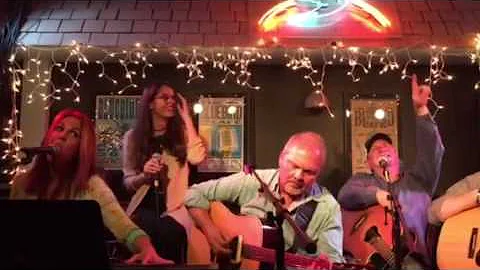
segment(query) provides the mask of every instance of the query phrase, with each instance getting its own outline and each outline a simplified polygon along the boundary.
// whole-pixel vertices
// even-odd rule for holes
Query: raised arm
[[[419,179],[424,187],[430,194],[432,196],[438,183],[444,151],[444,148],[438,128],[436,124],[431,117],[427,104],[431,96],[431,88],[427,85],[418,85],[416,75],[413,75],[412,80],[412,98],[416,116],[416,160],[411,173],[418,177],[411,178],[414,179]]]
[[[201,162],[205,159],[206,155],[206,148],[203,142],[199,136],[193,122],[187,101],[185,99],[180,93],[177,94],[182,104],[177,104],[177,108],[180,115],[185,125],[185,129],[187,145],[187,159],[190,163],[195,165]]]
[[[416,177],[410,179],[420,180],[422,184],[432,197],[437,186],[441,170],[441,166],[444,152],[444,147],[439,134],[437,126],[429,116],[417,116],[416,123],[416,143],[417,147],[416,152],[416,158],[415,163],[411,171]]]

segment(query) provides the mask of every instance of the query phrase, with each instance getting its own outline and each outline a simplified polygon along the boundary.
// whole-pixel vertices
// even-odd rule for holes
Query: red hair
[[[47,194],[47,190],[52,178],[48,161],[45,155],[39,155],[36,161],[27,176],[27,187],[26,191],[36,194],[40,198],[52,199],[64,194],[68,198],[72,197],[87,188],[90,177],[95,174],[96,143],[94,125],[91,119],[79,110],[71,109],[64,109],[57,114],[54,119],[42,141],[42,146],[47,146],[48,140],[55,128],[67,117],[73,117],[79,120],[81,124],[79,149],[78,150],[78,156],[74,161],[74,169],[69,177],[72,181],[67,182],[66,179],[60,179],[59,187],[51,194]]]

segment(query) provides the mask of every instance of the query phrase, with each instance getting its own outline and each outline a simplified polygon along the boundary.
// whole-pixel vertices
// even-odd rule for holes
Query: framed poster
[[[135,120],[138,108],[138,104],[141,96],[114,96],[110,95],[102,96],[100,95],[96,97],[96,119],[95,123],[97,146],[96,156],[97,160],[97,165],[105,169],[121,169],[122,165],[121,154],[121,146],[124,133],[130,129]]]
[[[205,98],[200,101],[203,106],[203,111],[199,116],[199,135],[205,140],[208,147],[208,151],[206,160],[198,165],[198,172],[238,172],[243,169],[244,159],[244,135],[245,131],[244,124],[244,97],[211,97]]]
[[[352,174],[360,172],[370,172],[367,163],[366,165],[367,155],[365,147],[365,142],[373,135],[379,132],[387,134],[391,137],[394,147],[398,148],[398,103],[397,99],[365,99],[359,98],[357,99],[351,99],[351,145],[352,167]]]

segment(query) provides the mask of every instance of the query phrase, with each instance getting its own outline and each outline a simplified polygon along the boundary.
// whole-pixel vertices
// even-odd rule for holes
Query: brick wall
[[[61,45],[70,44],[72,40],[97,46],[130,46],[137,42],[152,44],[183,46],[254,46],[258,37],[255,25],[260,16],[278,1],[240,0],[147,1],[140,0],[117,0],[113,1],[34,1],[34,8],[22,30],[20,41],[28,45]],[[394,11],[400,35],[394,38],[387,38],[376,44],[394,46],[403,46],[421,41],[455,47],[471,47],[472,38],[476,32],[480,32],[480,1],[468,0],[451,1],[443,0],[380,1],[369,1],[380,8],[389,6]],[[313,40],[291,40],[284,43],[290,46],[314,46],[326,43],[320,37]],[[371,41],[355,38],[355,45],[372,44]],[[349,35],[342,39],[349,40]]]

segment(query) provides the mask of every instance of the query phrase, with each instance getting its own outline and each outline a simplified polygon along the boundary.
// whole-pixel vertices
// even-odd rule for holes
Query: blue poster
[[[201,101],[204,109],[199,118],[199,134],[205,140],[208,150],[208,154],[206,160],[197,166],[200,172],[238,172],[243,169],[244,155],[244,98],[203,98]]]
[[[122,139],[125,132],[129,130],[135,121],[140,96],[97,96],[96,101],[96,119],[95,123],[97,147],[96,151],[97,165],[105,169],[122,169],[121,151]]]

